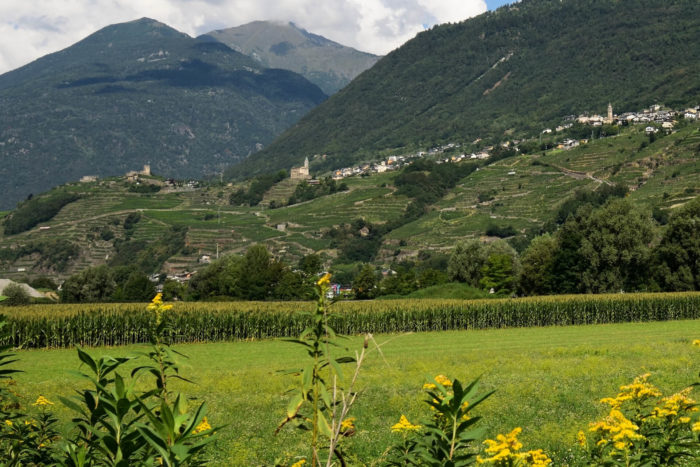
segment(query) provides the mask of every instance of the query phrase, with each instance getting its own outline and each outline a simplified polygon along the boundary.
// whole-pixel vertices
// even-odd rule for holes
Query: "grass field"
[[[601,415],[605,409],[597,401],[602,397],[616,394],[619,386],[646,372],[652,372],[651,381],[667,393],[680,389],[695,381],[700,367],[700,349],[691,346],[691,341],[700,337],[700,320],[648,323],[444,332],[376,336],[376,341],[382,345],[382,355],[371,353],[360,377],[361,395],[353,413],[358,431],[348,445],[359,461],[367,464],[380,457],[388,445],[397,440],[389,429],[403,413],[413,422],[428,413],[420,388],[426,377],[442,373],[465,382],[482,374],[482,389],[497,391],[477,412],[485,417],[480,423],[489,438],[518,426],[523,427],[522,441],[527,449],[542,448],[551,454],[557,466],[575,461],[574,437],[576,432]],[[285,430],[277,437],[272,436],[276,425],[282,419],[287,399],[284,393],[293,381],[290,376],[279,376],[276,371],[299,366],[304,356],[293,344],[271,340],[250,342],[180,345],[174,347],[190,356],[183,369],[184,376],[195,380],[195,385],[180,384],[178,389],[208,404],[210,421],[215,425],[226,425],[211,452],[215,465],[269,465],[280,457],[306,454],[298,434]],[[68,395],[83,383],[71,372],[79,367],[75,350],[20,351],[18,364],[25,372],[18,375],[16,389],[30,402],[43,395],[57,402],[57,395]],[[93,355],[132,355],[143,347],[132,347],[90,349]],[[348,344],[358,349],[361,339],[353,338]],[[67,419],[70,413],[58,407],[60,418]]]

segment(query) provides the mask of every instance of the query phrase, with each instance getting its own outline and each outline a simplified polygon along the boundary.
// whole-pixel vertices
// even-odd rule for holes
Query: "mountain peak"
[[[89,36],[84,40],[93,40],[97,39],[112,40],[115,38],[137,40],[142,39],[144,35],[150,38],[189,38],[190,36],[154,19],[144,17],[139,19],[107,26]]]
[[[255,21],[236,27],[213,31],[201,37],[202,39],[215,40],[251,57],[259,63],[266,67],[287,69],[301,74],[318,86],[327,94],[333,94],[347,84],[356,76],[373,65],[380,57],[344,46],[319,35],[311,33],[293,22],[261,21]]]

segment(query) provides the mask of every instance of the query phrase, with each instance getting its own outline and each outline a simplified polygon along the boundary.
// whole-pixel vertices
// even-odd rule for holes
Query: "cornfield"
[[[545,326],[694,319],[700,318],[700,293],[653,294],[581,295],[469,301],[453,300],[407,300],[352,302],[339,302],[333,305],[330,323],[337,332],[350,335],[368,332],[383,333]],[[8,321],[7,334],[0,338],[0,343],[23,348],[55,348],[76,346],[113,346],[148,342],[147,328],[153,318],[143,304],[73,304],[67,305],[38,305],[3,309]],[[245,340],[298,335],[308,324],[308,314],[315,304],[308,302],[261,302],[189,303],[175,303],[169,314],[173,324],[171,337],[175,343]]]

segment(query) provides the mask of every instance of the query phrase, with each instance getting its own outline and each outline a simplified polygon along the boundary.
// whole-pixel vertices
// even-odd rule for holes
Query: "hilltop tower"
[[[613,111],[611,103],[608,104],[607,113],[607,117],[605,123],[608,124],[612,124],[613,122]]]

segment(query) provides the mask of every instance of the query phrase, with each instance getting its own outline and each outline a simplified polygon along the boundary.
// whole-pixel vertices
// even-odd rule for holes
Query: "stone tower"
[[[613,122],[613,111],[611,103],[608,104],[607,113],[607,118],[605,122],[607,124],[612,124]]]

